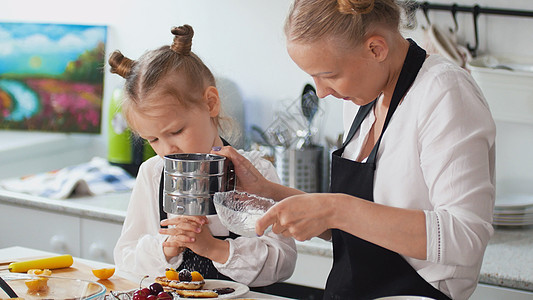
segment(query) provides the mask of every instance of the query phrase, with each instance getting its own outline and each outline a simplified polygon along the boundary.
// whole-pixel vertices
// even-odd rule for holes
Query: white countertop
[[[15,260],[19,258],[31,257],[44,256],[53,256],[59,254],[23,247],[10,247],[6,248],[0,249],[0,261]],[[252,291],[249,292],[241,296],[246,298],[261,299],[291,299]],[[98,268],[111,267],[113,266],[105,263],[74,257],[74,259],[88,266],[94,268]],[[130,274],[117,272],[116,275],[120,277],[124,278],[133,282],[140,282],[140,278],[135,277]]]
[[[533,291],[533,227],[526,228],[504,229],[497,228],[486,250],[480,276],[480,282],[492,285],[528,291]],[[63,200],[53,200],[0,190],[0,203],[10,204],[20,206],[31,207],[113,222],[122,223],[125,217],[129,198],[129,193],[116,194],[93,197],[82,197]],[[332,243],[316,238],[309,241],[296,243],[299,254],[332,259]]]

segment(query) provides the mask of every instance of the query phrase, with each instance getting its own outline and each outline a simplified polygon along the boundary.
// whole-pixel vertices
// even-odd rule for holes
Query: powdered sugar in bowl
[[[275,204],[274,200],[258,196],[244,192],[233,191],[215,193],[213,202],[218,215],[223,225],[230,231],[239,235],[249,237],[256,237],[255,226],[256,222],[264,215],[269,208]]]

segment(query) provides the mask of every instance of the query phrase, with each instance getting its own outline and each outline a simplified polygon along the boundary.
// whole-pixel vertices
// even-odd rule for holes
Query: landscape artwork
[[[100,133],[102,113],[105,53],[105,47],[107,32],[107,26],[21,23],[0,23],[0,129],[27,130],[54,132],[67,132]]]

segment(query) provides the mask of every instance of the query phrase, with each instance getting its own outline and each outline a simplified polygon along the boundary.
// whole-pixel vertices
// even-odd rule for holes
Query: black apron
[[[201,256],[186,248],[183,253],[183,263],[175,270],[179,271],[183,269],[186,269],[190,271],[197,271],[202,274],[205,279],[215,279],[228,280],[233,281],[232,279],[218,272],[218,270],[214,267],[213,262],[209,259],[205,257]],[[167,213],[163,210],[164,188],[164,169],[160,179],[159,198],[159,204],[160,220],[167,219]],[[231,238],[232,240],[240,236],[236,234],[231,232],[230,232],[228,236],[215,236],[216,238],[221,239]],[[229,143],[223,139],[222,139],[224,146],[229,146]]]
[[[449,299],[446,295],[436,289],[422,278],[401,255],[337,229],[333,229],[332,233],[334,262],[328,278],[324,295],[324,299],[373,299],[381,297],[397,295],[413,295],[430,297],[436,299]],[[410,46],[392,97],[381,135],[371,152],[366,163],[349,160],[341,157],[346,146],[359,128],[366,115],[371,111],[376,100],[360,108],[354,120],[347,137],[341,148],[332,153],[331,184],[330,192],[335,193],[344,193],[373,202],[373,187],[377,153],[382,137],[393,114],[403,97],[415,79],[426,57],[426,52],[410,39]]]

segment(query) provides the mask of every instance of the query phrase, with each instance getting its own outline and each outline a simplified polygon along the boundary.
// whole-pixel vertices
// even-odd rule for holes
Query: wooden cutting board
[[[72,266],[67,268],[55,269],[52,270],[52,276],[64,277],[94,281],[106,286],[108,295],[110,291],[125,291],[137,288],[139,288],[139,283],[135,283],[126,279],[120,277],[115,274],[111,278],[104,280],[98,279],[92,272],[92,268],[80,262],[77,262],[75,258]],[[0,271],[0,273],[9,272],[7,269]],[[17,261],[22,261],[27,259],[18,259]],[[27,258],[32,259],[34,258]]]

